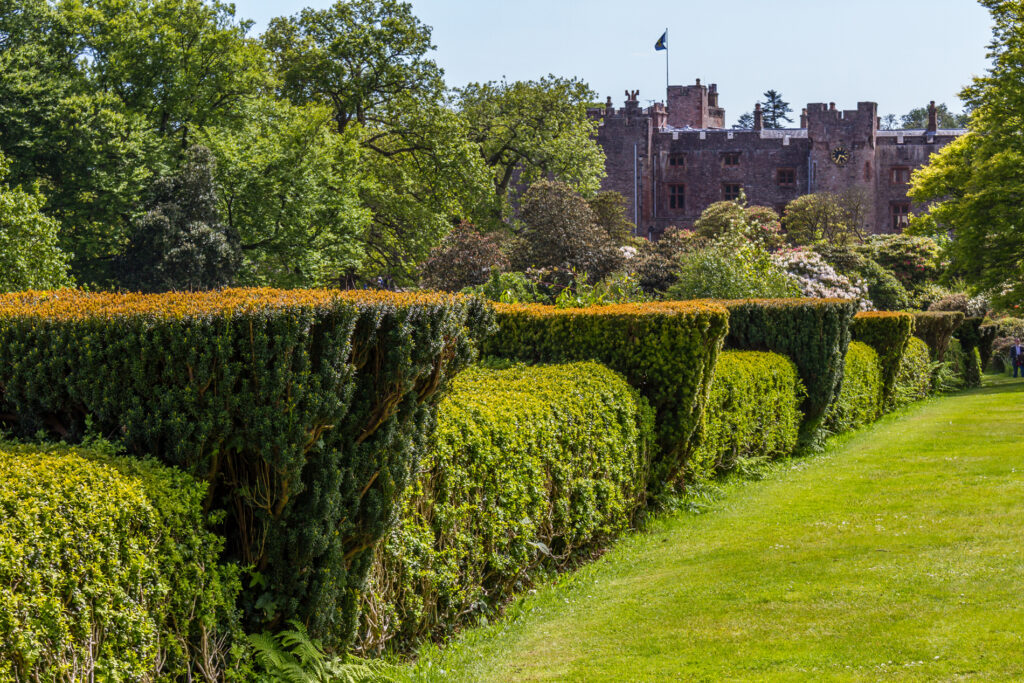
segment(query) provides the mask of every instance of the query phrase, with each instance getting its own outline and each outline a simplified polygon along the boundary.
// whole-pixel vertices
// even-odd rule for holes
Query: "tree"
[[[263,37],[263,43],[271,55],[280,80],[279,93],[296,104],[319,103],[331,106],[337,132],[342,133],[350,122],[388,126],[387,113],[393,109],[397,99],[411,96],[432,101],[440,98],[444,88],[441,69],[425,55],[434,48],[431,42],[431,29],[414,16],[409,3],[392,0],[340,0],[325,10],[304,9],[297,15],[272,19]]]
[[[456,91],[455,103],[468,126],[470,139],[478,145],[484,163],[490,172],[493,189],[492,224],[506,217],[517,188],[547,177],[567,184],[587,197],[596,192],[604,175],[604,153],[595,140],[596,123],[587,116],[587,106],[595,95],[583,81],[549,76],[536,81],[472,83]]]
[[[786,240],[791,244],[799,246],[812,244],[823,241],[840,246],[862,239],[863,231],[868,208],[866,194],[855,189],[841,194],[829,193],[816,193],[802,196],[792,201],[786,206],[783,221]]]
[[[359,196],[367,180],[361,168],[362,153],[357,135],[350,131],[343,135],[335,133],[331,109],[319,104],[294,105],[268,96],[248,102],[242,123],[207,129],[198,137],[212,152],[216,160],[214,175],[218,190],[218,208],[227,232],[238,236],[242,259],[237,277],[238,284],[284,287],[327,286],[338,283],[344,274],[361,268],[365,257],[364,242],[372,217]]]
[[[799,292],[796,281],[772,261],[772,257],[763,248],[736,234],[729,234],[706,248],[687,252],[682,255],[676,281],[667,291],[666,298],[680,300],[710,298],[727,299],[750,298],[782,298],[798,296]]]
[[[899,120],[895,114],[890,113],[881,117],[879,129],[882,130],[895,130],[900,128]]]
[[[0,291],[13,291],[29,289],[51,289],[72,285],[73,281],[68,274],[68,258],[58,245],[59,223],[41,212],[45,201],[37,185],[27,190],[19,186],[10,186],[5,181],[8,165],[7,160],[0,154]]]
[[[465,287],[485,284],[490,278],[492,269],[500,272],[508,269],[509,261],[505,251],[507,236],[501,232],[481,233],[470,223],[463,223],[445,236],[440,245],[432,250],[429,259],[422,265],[422,283],[424,287],[457,292]]]
[[[780,93],[772,89],[767,91],[763,95],[765,99],[761,102],[763,115],[763,127],[767,129],[778,129],[783,127],[783,123],[789,123],[793,120],[788,115],[792,110],[788,102],[784,101]]]
[[[153,292],[172,290],[205,290],[230,284],[238,266],[239,258],[237,238],[226,230],[219,220],[213,178],[213,157],[206,148],[196,146],[187,150],[185,162],[179,174],[156,181],[153,190],[152,207],[136,224],[128,250],[121,259],[122,283],[129,289]]]
[[[733,125],[733,129],[753,129],[754,125],[754,118],[752,112],[746,112],[738,117],[737,123]]]
[[[910,195],[917,202],[934,202],[929,211],[937,230],[953,235],[948,250],[952,267],[978,289],[992,292],[997,303],[1004,305],[1024,304],[1024,203],[1021,192],[1024,181],[1024,140],[1021,136],[1020,111],[1024,110],[1024,4],[1019,0],[981,0],[994,20],[994,33],[989,53],[992,63],[986,74],[975,78],[959,95],[972,111],[969,124],[970,132],[944,147],[932,159],[931,163],[913,174]]]
[[[707,239],[716,239],[727,234],[738,234],[769,250],[775,250],[782,246],[784,242],[781,233],[781,226],[778,214],[771,207],[757,206],[747,206],[744,194],[738,200],[716,202],[708,206],[694,224],[694,229],[698,235]]]
[[[968,112],[957,114],[951,112],[945,103],[941,103],[936,106],[937,122],[937,127],[945,129],[957,129],[966,127],[970,117]],[[928,106],[913,109],[901,117],[902,129],[926,129],[928,122]]]
[[[523,196],[519,219],[523,226],[517,237],[518,241],[512,255],[512,268],[523,271],[528,268],[563,267],[587,273],[591,281],[599,280],[621,266],[622,258],[618,244],[598,223],[598,217],[583,198],[567,184],[555,181],[541,180],[532,185]]]

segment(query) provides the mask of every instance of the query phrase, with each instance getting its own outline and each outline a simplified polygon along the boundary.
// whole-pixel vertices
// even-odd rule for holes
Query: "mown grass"
[[[417,663],[400,672],[407,680],[498,681],[731,681],[1024,680],[1024,382],[990,377],[981,389],[931,400],[889,416],[867,429],[832,441],[822,455],[783,464],[762,481],[732,481],[708,514],[677,513],[656,521],[649,529],[620,541],[603,559],[517,602],[500,622],[470,631],[444,649],[424,647]]]

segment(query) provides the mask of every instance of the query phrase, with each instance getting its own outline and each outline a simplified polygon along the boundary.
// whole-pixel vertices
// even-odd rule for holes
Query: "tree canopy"
[[[939,233],[949,233],[952,237],[948,249],[952,267],[976,287],[993,293],[997,301],[1009,305],[1024,304],[1024,149],[1020,112],[1024,110],[1024,0],[982,0],[994,20],[994,34],[989,53],[992,63],[986,74],[975,78],[960,95],[972,112],[969,124],[970,132],[945,147],[913,175],[910,193],[916,202],[931,202],[929,220],[917,223]]]

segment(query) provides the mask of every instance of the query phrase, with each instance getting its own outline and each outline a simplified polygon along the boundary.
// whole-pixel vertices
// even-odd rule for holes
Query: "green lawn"
[[[402,672],[413,680],[730,681],[1024,680],[1024,381],[988,377],[985,388],[928,401],[888,417],[869,428],[831,443],[826,453],[779,467],[764,481],[727,483],[723,499],[706,515],[674,514],[623,540],[599,561],[517,603],[499,623],[470,631],[443,651],[426,647],[417,665]]]

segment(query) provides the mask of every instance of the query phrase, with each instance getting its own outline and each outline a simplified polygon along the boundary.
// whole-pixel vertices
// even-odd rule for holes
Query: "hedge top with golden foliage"
[[[172,292],[157,294],[87,292],[79,290],[26,291],[0,294],[0,317],[36,317],[54,320],[79,320],[98,317],[119,317],[150,316],[170,319],[251,313],[290,308],[327,308],[343,303],[359,305],[389,305],[401,307],[447,303],[460,299],[462,295],[433,292],[413,292],[407,293],[373,290],[346,290],[306,289],[286,290],[266,288],[232,288],[220,290],[197,292]]]
[[[494,304],[495,311],[500,314],[526,314],[540,316],[548,316],[563,315],[567,316],[614,315],[641,315],[695,313],[709,313],[726,314],[727,310],[717,302],[706,300],[636,303],[615,304],[580,308],[562,308],[541,304],[508,304],[498,303]]]
[[[776,308],[795,307],[811,307],[824,305],[845,304],[849,304],[851,300],[839,298],[815,298],[800,297],[796,298],[749,299],[717,300],[709,300],[727,307],[748,304],[754,304]]]

